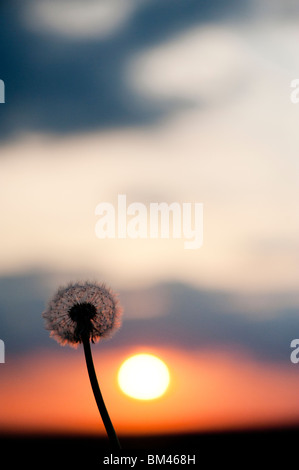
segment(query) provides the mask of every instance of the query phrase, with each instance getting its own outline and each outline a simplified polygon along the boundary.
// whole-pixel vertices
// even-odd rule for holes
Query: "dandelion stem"
[[[108,436],[113,448],[117,449],[121,449],[121,447],[104,402],[101,391],[99,386],[94,367],[91,350],[89,338],[84,335],[82,339],[87,368],[91,385],[96,402],[101,416]]]

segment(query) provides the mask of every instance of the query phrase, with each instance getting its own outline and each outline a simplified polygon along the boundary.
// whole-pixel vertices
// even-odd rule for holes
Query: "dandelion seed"
[[[46,329],[50,330],[50,336],[54,337],[61,345],[68,344],[75,347],[82,343],[83,345],[86,363],[91,384],[95,399],[105,427],[109,438],[112,444],[116,449],[120,449],[119,442],[111,421],[103,399],[96,375],[93,362],[90,344],[98,341],[102,338],[110,337],[113,333],[120,325],[120,318],[122,311],[117,298],[115,294],[103,284],[91,283],[87,282],[70,284],[64,288],[60,288],[49,303],[48,307],[42,314],[46,324]]]

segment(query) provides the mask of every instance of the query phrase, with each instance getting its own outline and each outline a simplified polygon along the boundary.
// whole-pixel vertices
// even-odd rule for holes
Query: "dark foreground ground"
[[[153,468],[154,461],[160,467],[176,467],[180,466],[206,469],[223,468],[269,468],[275,464],[275,468],[287,468],[291,465],[297,467],[299,460],[299,425],[298,427],[236,432],[153,436],[137,437],[128,437],[120,436],[122,451],[118,452],[110,448],[108,440],[104,438],[81,436],[74,437],[70,436],[23,435],[0,435],[0,452],[1,462],[7,462],[11,464],[1,468],[23,468],[26,464],[32,468],[48,468],[52,466],[58,468],[85,468],[88,464],[95,468]],[[135,463],[124,456],[136,458]]]

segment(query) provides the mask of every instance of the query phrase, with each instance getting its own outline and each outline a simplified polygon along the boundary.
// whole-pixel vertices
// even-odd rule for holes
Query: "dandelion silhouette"
[[[49,303],[48,307],[42,314],[46,324],[46,329],[50,331],[50,336],[54,337],[62,345],[68,344],[73,347],[77,347],[81,342],[83,345],[87,368],[94,396],[107,433],[111,443],[116,449],[120,449],[120,445],[103,399],[96,375],[93,362],[90,344],[111,336],[116,329],[120,326],[120,318],[122,311],[117,298],[115,294],[103,284],[91,283],[90,282],[69,284],[66,288],[60,288]]]

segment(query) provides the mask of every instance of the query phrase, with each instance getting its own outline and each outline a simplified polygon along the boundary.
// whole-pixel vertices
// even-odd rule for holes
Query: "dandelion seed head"
[[[108,288],[103,284],[86,282],[84,283],[72,283],[65,287],[60,288],[49,303],[47,308],[42,315],[45,320],[45,328],[50,331],[50,336],[54,337],[62,345],[69,344],[75,347],[82,342],[82,337],[87,337],[91,342],[96,342],[103,338],[110,337],[120,325],[122,309],[119,303],[117,296]]]

